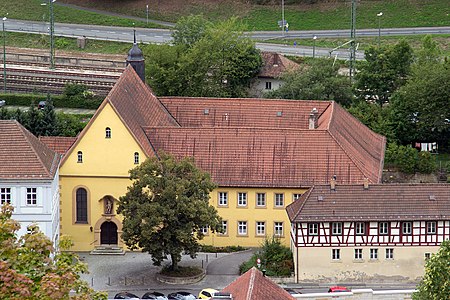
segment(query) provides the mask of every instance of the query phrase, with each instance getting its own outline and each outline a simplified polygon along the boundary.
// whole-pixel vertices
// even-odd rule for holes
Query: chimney
[[[369,189],[369,182],[368,178],[364,178],[363,185],[364,185],[364,189],[367,190]]]
[[[277,53],[273,53],[273,66],[276,67],[279,65],[278,56],[278,54]]]
[[[313,108],[309,116],[309,129],[316,129],[318,126],[318,112],[317,108]]]
[[[330,189],[334,191],[336,190],[336,176],[333,176],[330,181]]]

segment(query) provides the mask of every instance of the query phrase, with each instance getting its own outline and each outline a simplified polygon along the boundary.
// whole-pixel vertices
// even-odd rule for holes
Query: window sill
[[[353,263],[363,263],[366,261],[363,259],[353,259]]]

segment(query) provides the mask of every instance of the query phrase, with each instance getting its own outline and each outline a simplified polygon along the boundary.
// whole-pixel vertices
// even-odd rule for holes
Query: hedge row
[[[103,99],[99,97],[95,97],[92,99],[84,99],[80,97],[71,97],[69,98],[62,95],[52,95],[51,97],[53,101],[55,107],[73,108],[92,109],[97,109],[100,105]],[[46,95],[28,94],[0,94],[0,99],[6,100],[6,105],[19,106],[30,106],[33,102],[37,105],[39,101],[46,100],[47,96]]]

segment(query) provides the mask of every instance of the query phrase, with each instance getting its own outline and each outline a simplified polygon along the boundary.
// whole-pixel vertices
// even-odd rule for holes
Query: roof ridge
[[[48,176],[51,178],[53,177],[52,172],[54,169],[55,159],[57,158],[57,154],[43,143],[35,136],[16,120],[14,120],[18,129],[19,129],[22,135],[25,139],[28,145],[31,149],[33,153],[38,160],[39,164],[46,174]],[[51,153],[53,154],[52,165],[51,163],[50,169],[47,169],[47,167],[42,159],[42,158],[37,151],[32,142],[31,139],[33,139]]]
[[[255,282],[255,272],[256,268],[254,267],[252,267],[249,281],[249,286],[247,291],[247,295],[246,299],[251,299]]]
[[[303,201],[303,202],[300,206],[296,213],[294,214],[294,218],[291,219],[294,220],[295,220],[300,213],[301,209],[302,210],[306,203],[309,198],[309,197],[314,189],[315,189],[315,185],[312,186],[312,187],[308,189],[308,190],[304,195],[305,201]],[[301,196],[302,198],[303,196],[303,195]],[[298,202],[300,200],[299,198]]]

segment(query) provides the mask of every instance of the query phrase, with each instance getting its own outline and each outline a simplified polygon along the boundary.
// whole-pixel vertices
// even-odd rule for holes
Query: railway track
[[[62,94],[66,84],[80,84],[85,85],[93,92],[98,95],[106,96],[122,73],[103,70],[102,71],[71,68],[72,69],[62,69],[56,68],[53,70],[40,66],[24,64],[18,65],[14,65],[6,64],[6,84],[8,92],[25,93],[23,92]],[[0,72],[0,81],[3,82],[3,66]]]

